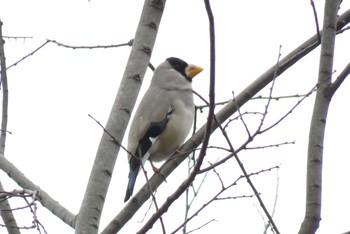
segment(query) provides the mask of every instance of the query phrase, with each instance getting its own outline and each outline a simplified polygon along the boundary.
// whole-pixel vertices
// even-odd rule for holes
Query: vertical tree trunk
[[[0,52],[1,74],[1,88],[3,93],[2,112],[1,128],[0,139],[0,152],[1,156],[5,156],[5,147],[7,132],[8,108],[8,95],[7,76],[5,56],[4,43],[2,32],[2,26],[3,24],[0,20]],[[19,234],[20,232],[18,228],[17,229],[17,224],[10,206],[9,202],[5,199],[1,199],[0,204],[1,216],[3,220],[9,234]],[[4,191],[1,181],[0,182],[0,191]]]
[[[118,142],[122,142],[123,137],[139,92],[143,78],[150,60],[151,53],[155,42],[157,33],[164,7],[165,2],[162,0],[145,0],[143,9],[135,37],[134,42],[122,80],[106,126],[106,130],[115,137]],[[104,133],[100,143],[82,204],[76,222],[76,234],[92,234],[97,233],[99,227],[99,223],[104,203],[114,167],[115,163],[120,147],[114,143],[108,134]]]
[[[330,0],[326,0],[325,6],[323,28],[318,79],[318,87],[313,112],[310,129],[307,162],[306,203],[306,208],[304,220],[299,231],[299,234],[308,234],[315,233],[319,226],[319,223],[321,219],[321,206],[322,184],[323,144],[326,124],[327,114],[330,102],[330,97],[326,93],[327,88],[329,88],[331,84],[333,62],[334,48],[336,32],[336,25],[338,6],[338,1]]]

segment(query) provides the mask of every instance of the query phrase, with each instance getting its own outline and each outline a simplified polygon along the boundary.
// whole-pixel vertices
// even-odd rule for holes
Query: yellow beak
[[[194,77],[202,71],[203,71],[203,68],[199,66],[191,64],[190,64],[186,67],[185,72],[187,76],[188,77],[192,79]]]

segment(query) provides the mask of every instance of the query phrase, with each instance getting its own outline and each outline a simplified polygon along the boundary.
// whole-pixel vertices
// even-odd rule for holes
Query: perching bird
[[[129,163],[130,167],[129,180],[124,201],[125,202],[129,199],[132,194],[138,173],[141,166],[149,159],[154,170],[152,162],[156,162],[168,159],[180,146],[186,138],[192,125],[194,114],[194,106],[191,80],[204,69],[201,67],[187,63],[179,58],[171,57],[162,63],[155,69],[151,83],[140,103],[131,125],[128,138],[128,151],[134,155],[129,155]]]

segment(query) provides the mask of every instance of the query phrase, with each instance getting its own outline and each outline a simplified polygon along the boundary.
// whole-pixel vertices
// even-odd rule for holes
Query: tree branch
[[[4,42],[2,32],[2,26],[3,24],[0,20],[0,52],[1,74],[1,80],[3,97],[2,108],[2,116],[0,136],[0,155],[4,157],[5,151],[5,147],[7,132],[8,110],[8,86],[7,81],[6,62],[4,46]],[[17,224],[13,214],[8,200],[4,200],[0,202],[1,216],[7,228],[7,231],[11,234],[18,234],[20,233],[17,227]],[[0,190],[3,191],[4,189],[0,180]]]
[[[23,175],[23,173],[4,157],[5,156],[0,155],[0,169],[3,171],[21,187],[27,189],[34,191],[38,191],[40,195],[40,199],[38,200],[41,204],[64,222],[73,228],[75,227],[75,215],[71,213],[71,212],[61,205],[55,200],[49,196],[46,192],[36,185]]]
[[[73,46],[61,43],[54,40],[47,39],[47,42],[50,42],[56,44],[56,45],[71,49],[100,49],[115,48],[125,46],[132,46],[133,44],[133,40],[132,38],[129,42],[125,43],[110,45],[106,45],[88,46]]]
[[[341,73],[337,78],[331,85],[329,88],[326,88],[325,93],[326,96],[330,99],[331,99],[340,86],[346,78],[350,73],[350,63],[348,63],[346,67],[345,67]]]
[[[50,42],[47,41],[45,42],[33,51],[30,53],[26,55],[22,58],[16,62],[12,64],[8,67],[6,68],[8,69],[12,67],[16,66],[21,62],[25,60],[27,58],[33,55],[41,49]]]
[[[298,234],[316,233],[321,219],[321,206],[322,184],[323,147],[326,123],[327,118],[327,114],[331,99],[325,95],[327,89],[331,86],[331,82],[336,31],[336,21],[339,1],[330,0],[326,0],[325,4],[321,51],[318,78],[318,88],[317,90],[310,128],[307,161],[306,202],[305,217]]]
[[[139,92],[144,75],[148,66],[165,4],[165,0],[145,0],[139,23],[131,51],[119,89],[106,125],[106,130],[113,135],[118,142],[122,142],[123,137]],[[117,146],[110,140],[110,136],[104,132],[99,145],[83,201],[77,218],[76,227],[76,234],[82,234],[87,233],[92,234],[97,233],[104,203],[114,167],[120,147]]]
[[[321,43],[321,36],[319,28],[318,18],[316,8],[313,0],[311,0],[310,3],[312,7],[315,21],[316,29],[316,31],[319,43]]]
[[[218,192],[198,209],[180,225],[178,228],[171,232],[173,234],[177,233],[180,229],[180,228],[184,226],[191,220],[195,217],[198,217],[198,214],[208,206],[214,202],[214,201],[231,199],[246,198],[250,198],[254,196],[256,194],[252,195],[245,195],[230,197],[220,198],[219,196],[226,191],[237,184],[239,180],[246,178],[245,174],[240,176],[239,177],[227,186],[224,186],[224,185],[220,176],[214,169],[214,171],[219,179],[222,186],[221,190]],[[260,171],[251,173],[247,176],[249,177],[253,176],[258,175],[265,172],[271,171],[274,169],[278,169],[278,167],[277,166],[262,170]]]

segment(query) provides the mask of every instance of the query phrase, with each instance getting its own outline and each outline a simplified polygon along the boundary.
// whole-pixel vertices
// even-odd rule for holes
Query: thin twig
[[[315,21],[316,29],[318,40],[319,43],[321,43],[321,36],[319,26],[318,18],[316,8],[313,0],[310,0],[310,3],[312,7]]]
[[[247,150],[263,149],[275,147],[279,147],[283,145],[295,144],[295,141],[291,141],[293,142],[287,142],[279,143],[275,144],[267,145],[252,147],[246,147]]]
[[[254,97],[250,100],[265,99],[269,99],[279,101],[281,99],[293,98],[297,98],[304,97],[309,95],[309,93],[305,94],[301,94],[287,95],[286,95],[274,97],[273,96],[271,97],[265,97],[261,95],[259,95],[255,97]]]
[[[230,197],[220,198],[219,196],[226,191],[232,187],[236,185],[237,185],[238,181],[246,177],[247,176],[243,175],[240,176],[227,186],[224,186],[220,176],[219,176],[217,172],[216,173],[222,183],[222,189],[219,191],[210,199],[205,203],[184,222],[178,228],[171,232],[173,234],[180,230],[187,223],[195,217],[197,217],[200,212],[215,201],[222,200],[232,199],[247,198],[251,198],[255,196],[257,194],[251,195],[245,195]],[[254,172],[248,175],[248,177],[254,176],[266,172],[271,171],[279,167],[277,166],[261,170],[257,172]]]
[[[29,39],[33,39],[33,37],[31,36],[3,36],[3,38],[8,39],[12,39],[16,40],[23,39],[24,40]]]
[[[125,43],[109,45],[104,45],[86,46],[76,46],[68,45],[63,43],[57,42],[59,41],[47,39],[47,42],[50,42],[62,47],[64,47],[70,49],[101,49],[116,48],[124,46],[133,46],[134,40],[135,39],[131,39],[129,42]],[[155,69],[155,68],[152,63],[149,63],[148,66],[153,72]]]
[[[346,26],[348,27],[345,27],[341,29],[336,32],[337,35],[342,33],[350,29],[350,26]]]
[[[155,206],[157,212],[159,209],[159,208],[156,198],[153,193],[152,189],[149,183],[149,179],[147,173],[147,172],[144,167],[144,166],[141,161],[140,167],[141,166],[143,172],[146,180],[146,182],[149,186],[150,191],[152,191],[151,194],[152,200]],[[166,233],[165,227],[162,217],[159,218],[160,221],[163,233],[164,234]]]
[[[53,43],[59,46],[60,46],[71,49],[100,49],[115,48],[125,46],[132,46],[134,41],[132,38],[129,42],[125,43],[109,45],[105,45],[87,46],[75,46],[69,45],[62,43],[58,42],[55,40],[53,40],[47,39],[47,42]]]
[[[243,116],[237,103],[235,100],[235,97],[233,97],[233,101],[235,104],[238,112],[238,116],[242,123],[245,129],[249,139],[251,139],[252,135],[250,132],[248,127],[245,121],[244,120]],[[232,146],[232,151],[233,149],[232,153],[234,151]]]
[[[343,82],[350,73],[350,63],[348,63],[346,67],[345,67],[341,73],[331,85],[329,88],[326,88],[325,93],[325,95],[330,98],[331,98]]]
[[[196,111],[197,109],[201,111],[202,113],[203,109],[210,107],[208,106],[210,105],[206,104],[204,105],[196,105],[195,107]],[[216,101],[215,106],[224,105],[231,101],[231,100],[227,101],[217,102]],[[199,94],[197,92],[193,91],[195,94]]]
[[[217,120],[215,116],[214,117],[214,118],[217,122],[220,129],[231,149],[232,154],[225,158],[225,160],[221,160],[220,163],[221,164],[230,158],[234,156],[241,170],[245,176],[247,180],[248,183],[252,189],[267,217],[272,225],[276,233],[278,234],[279,232],[273,220],[260,196],[260,195],[254,185],[250,179],[246,170],[242,162],[239,158],[237,154],[240,150],[244,149],[245,148],[241,146],[238,151],[235,151],[231,142],[226,132],[222,127],[220,123]],[[255,132],[254,136],[250,134],[249,130],[243,119],[244,118],[240,118],[244,125],[249,137],[248,138],[245,144],[242,145],[246,145],[245,146],[252,141],[255,136],[259,134],[260,130],[263,125],[265,118],[267,114],[269,105],[271,100],[269,99],[267,104],[265,108],[265,112],[264,113],[257,131]],[[274,72],[274,77],[277,77],[279,60],[281,56],[281,47],[280,45],[279,52],[279,56],[278,56],[276,68]],[[211,166],[201,170],[200,171],[199,173],[202,173],[206,171],[210,168],[211,169],[215,167],[212,164]],[[270,90],[270,96],[272,96],[272,92],[274,84],[275,78],[274,80],[273,78],[272,83]],[[238,111],[240,114],[240,109],[236,102],[234,97],[233,101],[235,102]],[[202,100],[206,101],[203,97]],[[219,165],[219,164],[216,164],[216,166]]]
[[[259,133],[263,133],[269,130],[277,125],[281,122],[288,116],[292,113],[294,109],[298,106],[308,97],[314,92],[317,90],[317,85],[316,85],[300,100],[298,100],[298,102],[283,116],[277,121],[271,125],[267,127],[264,129],[260,129]]]
[[[130,155],[136,158],[137,158],[134,154],[127,150],[115,137],[107,131],[105,127],[97,120],[94,117],[89,114],[87,115],[94,120],[103,130],[112,140],[112,142],[119,146],[120,147],[126,152]]]
[[[21,62],[27,58],[33,55],[41,49],[50,42],[47,41],[45,42],[33,51],[22,58],[16,62],[12,64],[8,67],[7,66],[7,70],[12,67],[16,66]]]
[[[206,226],[215,221],[218,221],[214,219],[213,219],[209,221],[208,221],[200,226],[194,229],[187,232],[186,234],[187,234],[197,231]]]

